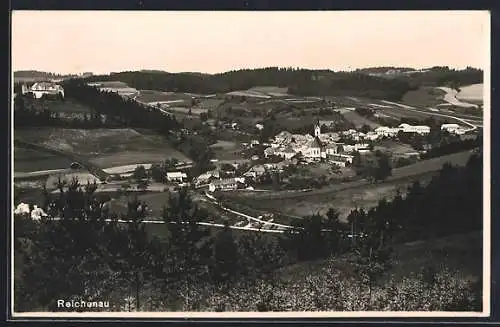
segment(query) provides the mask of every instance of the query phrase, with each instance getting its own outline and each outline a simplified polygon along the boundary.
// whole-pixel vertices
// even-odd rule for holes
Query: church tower
[[[321,133],[321,128],[319,122],[319,120],[318,120],[315,125],[314,128],[314,136],[316,137],[320,137]]]

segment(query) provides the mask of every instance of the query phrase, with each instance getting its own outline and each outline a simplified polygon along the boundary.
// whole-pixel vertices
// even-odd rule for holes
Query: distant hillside
[[[257,86],[268,86],[288,88],[290,94],[304,96],[326,96],[330,95],[357,96],[398,101],[408,91],[423,86],[448,86],[453,88],[483,82],[483,72],[479,69],[469,68],[462,70],[454,70],[447,67],[435,67],[418,71],[411,68],[385,67],[368,68],[352,72],[336,72],[329,70],[316,70],[270,67],[269,68],[237,70],[218,74],[208,74],[188,72],[184,73],[172,73],[157,71],[131,71],[115,73],[87,78],[87,82],[98,81],[121,81],[134,88],[152,90],[196,93],[203,94],[226,93],[239,90],[247,90]],[[418,74],[407,74],[411,72],[418,72]]]
[[[355,71],[359,73],[372,74],[384,74],[392,71],[405,72],[410,72],[417,71],[413,68],[405,67],[383,66],[385,67],[374,67],[358,69]]]
[[[25,70],[21,71],[15,71],[14,74],[14,82],[31,82],[44,80],[59,79],[66,78],[77,77],[77,75],[64,75],[48,72],[39,71],[33,70]]]
[[[408,82],[413,89],[421,86],[448,86],[454,88],[467,85],[482,83],[483,81],[483,71],[479,69],[468,67],[462,70],[451,69],[446,66],[435,66],[433,67],[417,70],[412,68],[400,67],[378,67],[359,69],[355,72],[373,76],[391,79],[396,79]]]
[[[89,82],[102,81],[121,81],[132,87],[139,89],[205,94],[224,93],[240,90],[246,90],[256,87],[269,86],[287,88],[292,95],[311,96],[341,95],[358,96],[364,96],[383,99],[399,100],[410,88],[409,84],[405,81],[397,81],[380,78],[357,73],[339,73],[327,70],[317,71],[313,70],[273,67],[260,69],[231,71],[219,74],[143,72],[124,72],[101,76],[94,76],[85,80]]]

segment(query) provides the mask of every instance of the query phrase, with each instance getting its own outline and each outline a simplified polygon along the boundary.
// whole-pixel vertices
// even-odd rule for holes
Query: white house
[[[394,128],[383,126],[379,126],[381,127],[377,127],[374,131],[377,135],[387,137],[392,137],[397,136],[397,135],[400,130],[399,128]]]
[[[173,182],[182,182],[187,178],[187,174],[182,172],[167,172],[166,175],[168,181]]]
[[[368,152],[369,150],[369,144],[365,143],[358,143],[354,145],[344,145],[344,151],[348,153],[355,152],[355,151],[364,152]]]
[[[371,131],[367,133],[364,137],[365,140],[375,141],[376,140],[380,137],[378,133],[374,132]]]
[[[264,151],[264,155],[267,159],[267,157],[273,155],[275,152],[274,148],[270,147],[268,149],[267,147]]]
[[[261,143],[257,140],[251,140],[250,145],[252,147],[257,146]]]
[[[340,152],[344,151],[344,145],[339,143],[331,143],[333,144],[329,144],[325,147],[325,151],[327,155],[334,155],[339,153]]]
[[[204,173],[200,175],[196,178],[196,183],[197,185],[206,183],[212,178],[219,178],[220,176],[220,174],[218,170],[213,170]]]
[[[222,179],[214,181],[209,184],[209,190],[210,192],[214,192],[218,190],[223,191],[225,191],[234,190],[238,188],[238,183],[244,184],[244,178],[229,178],[227,179]]]
[[[254,178],[262,176],[265,172],[265,170],[264,166],[260,165],[257,165],[252,167],[242,175],[246,177],[250,177]]]
[[[264,127],[264,125],[259,123],[258,122],[255,126],[258,130],[262,130]]]
[[[340,167],[346,167],[348,163],[349,164],[352,163],[352,158],[340,155],[334,155],[330,157],[329,158],[329,162]]]
[[[30,92],[32,92],[37,99],[41,98],[44,95],[58,95],[62,97],[64,97],[64,89],[59,85],[52,82],[38,82],[33,84],[30,88],[24,87],[22,87],[22,93],[24,94]]]
[[[460,126],[461,125],[455,124],[442,124],[441,126],[441,130],[443,130],[453,134],[461,135],[465,134],[465,129]]]
[[[422,135],[429,134],[430,132],[430,128],[429,126],[421,125],[414,126],[404,123],[399,125],[400,130],[401,130],[405,133],[417,133]]]

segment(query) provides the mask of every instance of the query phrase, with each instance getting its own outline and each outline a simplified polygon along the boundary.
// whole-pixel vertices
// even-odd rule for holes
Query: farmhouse
[[[214,181],[209,184],[209,190],[210,192],[214,192],[218,190],[222,191],[226,191],[233,190],[237,189],[239,184],[244,184],[245,181],[244,178],[230,178],[226,179],[222,179]]]
[[[173,182],[183,182],[186,177],[187,179],[187,174],[182,172],[167,172],[166,175],[168,181]]]
[[[214,171],[209,171],[198,176],[195,183],[196,185],[200,185],[206,183],[207,183],[213,178],[219,178],[220,174],[219,175],[219,171],[213,170]]]
[[[369,144],[363,143],[357,143],[359,144],[351,145],[344,145],[343,147],[345,152],[350,153],[357,151],[360,152],[366,152],[370,151],[369,148]]]
[[[250,177],[254,178],[262,176],[265,172],[266,171],[263,165],[257,165],[252,167],[242,175],[246,177]]]

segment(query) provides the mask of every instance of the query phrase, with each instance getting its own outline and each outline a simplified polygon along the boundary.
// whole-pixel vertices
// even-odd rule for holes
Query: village
[[[347,176],[356,156],[368,156],[374,152],[381,141],[398,140],[399,134],[427,136],[432,128],[424,125],[412,125],[403,123],[396,127],[390,127],[380,126],[366,133],[353,129],[340,132],[330,132],[322,133],[322,122],[318,120],[313,127],[313,134],[293,134],[287,131],[282,131],[266,142],[261,142],[255,139],[241,145],[247,149],[264,149],[252,155],[248,163],[218,164],[218,159],[211,159],[216,168],[194,177],[190,182],[186,173],[179,171],[172,171],[167,173],[167,180],[185,187],[192,185],[197,189],[208,188],[209,192],[224,191],[229,191],[241,189],[251,191],[258,188],[259,182],[266,174],[273,173],[283,174],[290,167],[310,167],[322,165],[327,167],[338,174],[343,172]],[[441,125],[441,130],[453,135],[464,135],[468,130],[458,124],[447,123]],[[408,157],[419,157],[425,150],[407,152],[401,155]],[[241,165],[250,166],[245,172],[241,170]],[[237,123],[227,124],[233,129],[237,128]]]

